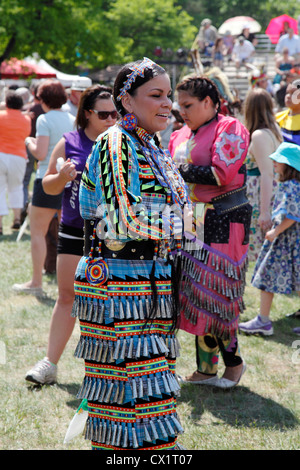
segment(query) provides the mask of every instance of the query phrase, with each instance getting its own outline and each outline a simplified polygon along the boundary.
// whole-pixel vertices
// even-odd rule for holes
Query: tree
[[[64,0],[19,0],[1,0],[0,9],[0,43],[2,47],[0,53],[0,62],[12,56],[21,58],[36,52],[54,65],[65,64],[65,70],[73,69],[86,60],[93,66],[93,57],[90,61],[91,45],[98,51],[103,43],[106,47],[106,37],[102,28],[98,29],[97,33],[92,34],[89,28],[91,19],[99,25],[103,24],[103,18],[106,10],[102,8],[104,2],[100,0],[86,1]],[[108,60],[111,53],[110,49],[105,47],[108,52],[104,60]]]
[[[35,52],[58,68],[62,67],[67,72],[74,72],[80,67],[85,67],[89,69],[101,68],[110,64],[119,63],[146,55],[150,55],[157,44],[167,47],[189,46],[195,33],[189,15],[178,7],[174,7],[173,0],[109,0],[1,0],[0,7],[0,62],[11,57],[22,58]]]
[[[190,48],[197,30],[192,24],[192,18],[178,6],[174,6],[173,0],[130,0],[116,0],[112,5],[107,15],[108,19],[118,28],[119,34],[119,47],[123,49],[124,57],[125,61],[138,59],[146,55],[153,56],[153,52],[156,46],[160,46],[163,50],[170,48],[175,50],[181,47]]]

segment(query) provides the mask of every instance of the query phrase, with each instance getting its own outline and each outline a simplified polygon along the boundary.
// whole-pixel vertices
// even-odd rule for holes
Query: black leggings
[[[203,336],[196,336],[196,352],[197,370],[202,373],[210,375],[215,375],[218,369],[219,353],[221,353],[224,363],[226,367],[234,367],[239,365],[243,362],[239,352],[238,341],[236,337],[230,339],[225,341],[211,334],[207,334]]]

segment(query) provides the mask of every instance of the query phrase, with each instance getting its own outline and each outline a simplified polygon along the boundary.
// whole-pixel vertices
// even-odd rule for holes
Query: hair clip
[[[144,72],[146,68],[148,68],[152,69],[155,64],[153,61],[145,57],[144,57],[143,61],[139,64],[134,66],[133,67],[129,69],[133,71],[131,73],[127,78],[127,79],[124,83],[124,85],[120,91],[120,93],[117,98],[118,101],[122,100],[121,99],[131,87],[132,83],[134,83],[137,77],[137,76],[144,77]]]

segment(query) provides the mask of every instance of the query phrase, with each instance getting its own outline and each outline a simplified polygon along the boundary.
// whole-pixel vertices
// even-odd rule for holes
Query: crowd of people
[[[84,360],[84,379],[77,396],[86,402],[88,413],[85,434],[93,449],[134,449],[162,450],[179,449],[178,437],[183,431],[176,409],[176,398],[183,384],[206,385],[226,389],[237,386],[246,370],[246,359],[240,350],[238,333],[274,335],[270,314],[274,294],[300,293],[300,146],[297,119],[300,115],[299,82],[293,81],[287,86],[284,109],[276,115],[273,97],[264,87],[250,86],[239,118],[223,109],[221,92],[213,79],[193,74],[184,77],[173,91],[166,70],[147,58],[122,66],[112,88],[87,81],[81,85],[74,83],[69,95],[57,79],[44,80],[32,90],[32,97],[26,104],[18,90],[8,90],[0,117],[0,221],[8,213],[7,198],[14,215],[12,230],[19,230],[24,209],[29,215],[32,259],[32,279],[13,286],[14,292],[43,296],[42,276],[47,253],[46,237],[53,218],[58,219],[56,268],[58,295],[52,314],[45,356],[26,373],[26,380],[40,385],[56,383],[59,361],[78,319],[81,334],[74,355]],[[237,48],[249,43],[255,51],[256,39],[245,26],[235,45],[228,32],[220,42],[215,28],[207,18],[201,23],[198,46],[222,68],[225,53],[233,61],[238,55]],[[195,337],[196,370],[183,377],[176,376],[176,359],[179,350],[176,329],[182,329]],[[252,285],[260,291],[260,314],[246,322],[240,322],[240,314],[245,310],[244,295],[248,260],[254,263]],[[283,45],[283,61],[277,63],[278,75],[295,64]],[[33,171],[35,175],[32,198],[28,198],[28,185]],[[218,377],[219,355],[226,366],[223,375]],[[238,56],[237,66],[250,61]]]
[[[284,97],[287,85],[299,77],[300,71],[300,37],[295,32],[288,22],[285,22],[278,41],[274,49],[275,69],[274,76],[268,76],[265,69],[266,64],[261,63],[261,58],[258,59],[257,48],[259,42],[256,34],[251,32],[251,24],[245,23],[238,34],[232,34],[228,29],[224,34],[220,34],[215,26],[213,26],[210,19],[206,18],[202,22],[197,37],[197,42],[202,61],[205,66],[215,66],[225,72],[225,65],[233,64],[236,71],[236,78],[242,78],[241,69],[245,68],[249,81],[249,87],[261,87],[266,89],[273,97],[276,108],[279,110],[285,107],[284,101]]]

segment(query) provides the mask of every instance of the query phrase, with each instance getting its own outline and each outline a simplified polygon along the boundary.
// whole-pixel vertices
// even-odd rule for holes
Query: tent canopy
[[[54,73],[57,79],[62,83],[65,88],[67,88],[71,87],[72,82],[77,80],[81,77],[79,75],[67,74],[59,71],[53,67],[44,60],[39,58],[36,54],[33,54],[33,55],[25,58],[26,61],[32,64],[34,64],[46,70],[50,73]]]
[[[51,78],[56,77],[56,72],[48,70],[40,65],[28,62],[26,59],[22,60],[16,58],[12,58],[7,61],[2,61],[0,69],[1,79],[11,79],[16,80],[24,78],[35,78],[39,79],[46,78]]]

